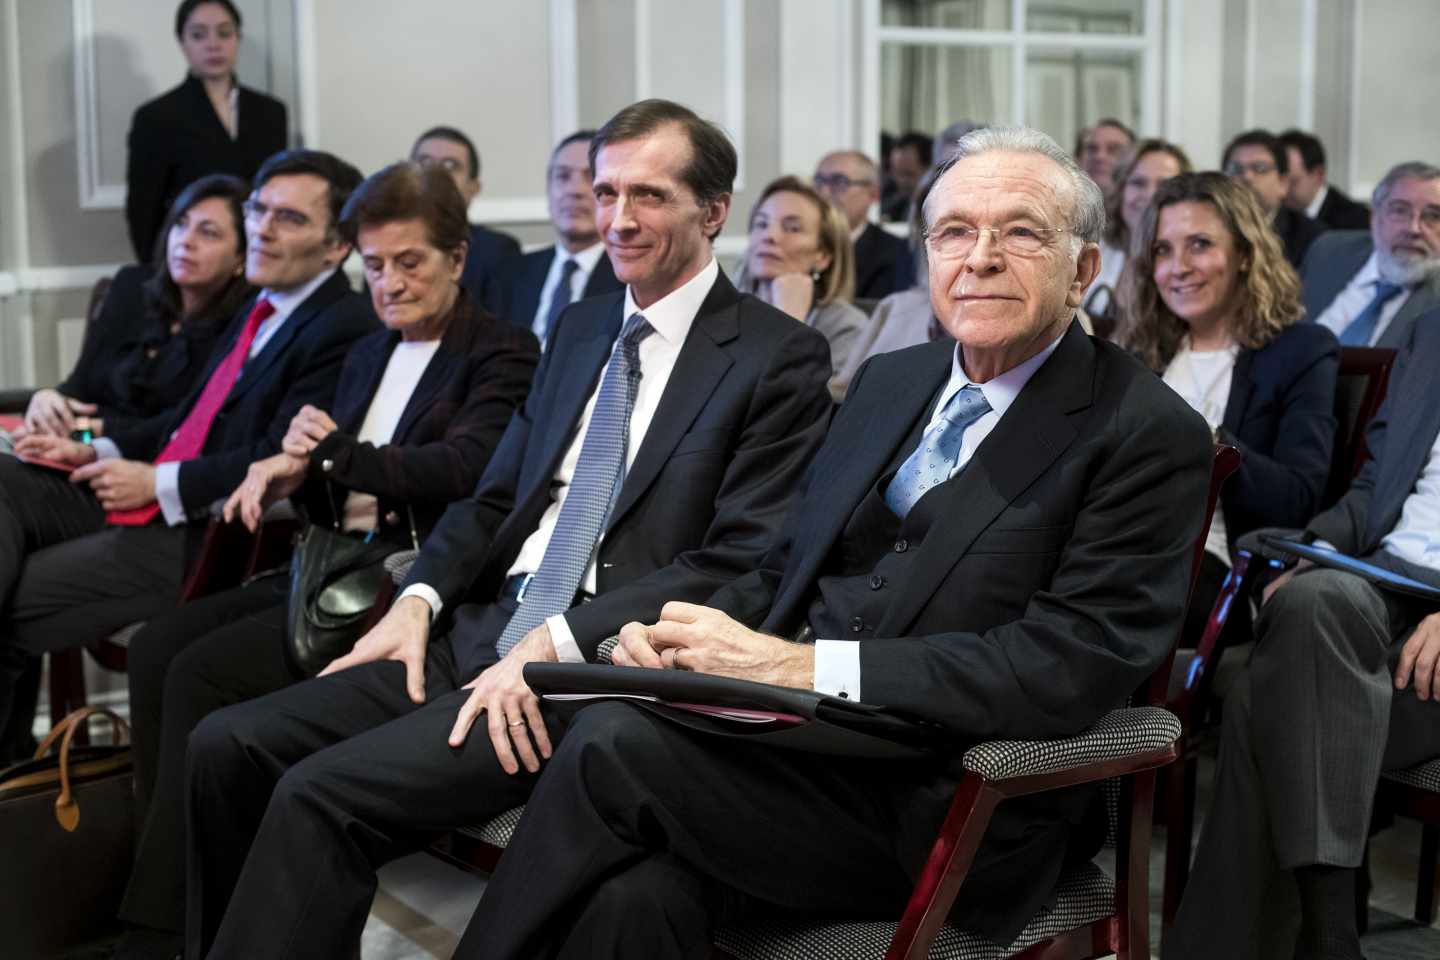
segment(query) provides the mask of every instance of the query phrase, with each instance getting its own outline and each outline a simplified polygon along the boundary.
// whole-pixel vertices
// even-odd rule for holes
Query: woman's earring
[[[821,281],[822,275],[821,271],[817,268],[812,267],[810,274],[812,281],[817,284]]]

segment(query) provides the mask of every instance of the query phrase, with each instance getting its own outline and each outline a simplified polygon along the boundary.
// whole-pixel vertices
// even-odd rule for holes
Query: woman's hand
[[[23,460],[45,460],[77,467],[96,461],[97,454],[93,447],[71,440],[67,437],[40,433],[30,433],[18,440],[15,445],[15,452]]]
[[[326,412],[307,404],[294,417],[282,442],[282,451],[293,457],[307,457],[328,435],[336,430],[337,426],[333,420]]]
[[[250,464],[245,480],[230,496],[224,507],[223,515],[226,522],[232,522],[238,518],[252,533],[257,530],[266,509],[272,504],[291,495],[303,484],[308,464],[307,459],[281,453]]]
[[[769,281],[769,296],[764,298],[774,306],[797,320],[805,321],[815,301],[815,284],[809,275],[798,273],[786,273],[777,276]]]
[[[94,414],[98,409],[97,405],[69,398],[52,388],[42,388],[32,395],[25,414],[25,424],[28,431],[35,434],[46,434],[68,438],[76,426],[75,416]]]

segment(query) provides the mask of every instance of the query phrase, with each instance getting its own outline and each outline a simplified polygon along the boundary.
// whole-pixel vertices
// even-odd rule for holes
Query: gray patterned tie
[[[524,600],[510,620],[497,643],[497,653],[503,658],[526,634],[550,617],[571,608],[619,488],[623,484],[630,420],[641,374],[638,356],[639,343],[654,330],[638,312],[628,320],[607,364],[576,469],[539,568],[525,592]]]
[[[903,519],[918,501],[933,487],[947,480],[958,459],[964,430],[991,409],[981,389],[973,383],[966,386],[948,402],[939,419],[927,429],[918,446],[904,462],[886,489],[884,499],[893,512]]]

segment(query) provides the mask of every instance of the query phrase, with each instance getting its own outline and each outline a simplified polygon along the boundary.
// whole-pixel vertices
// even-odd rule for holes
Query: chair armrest
[[[1146,706],[1113,710],[1084,732],[1074,737],[1044,741],[990,741],[973,747],[965,753],[962,763],[965,770],[993,783],[1020,778],[1069,773],[1075,775],[1068,782],[1081,783],[1162,764],[1167,758],[1154,758],[1155,754],[1173,748],[1181,733],[1181,722],[1169,711],[1161,707]],[[1113,769],[1118,763],[1126,768],[1120,772]]]
[[[384,568],[390,576],[393,583],[398,587],[408,577],[410,570],[418,557],[420,551],[412,549],[398,552],[390,555],[383,562]]]

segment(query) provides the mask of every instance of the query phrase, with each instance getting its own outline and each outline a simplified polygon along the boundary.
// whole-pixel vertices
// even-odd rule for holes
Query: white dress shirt
[[[1187,336],[1165,371],[1163,379],[1189,406],[1203,417],[1213,432],[1223,422],[1233,378],[1233,370],[1240,349],[1236,346],[1214,351],[1192,351]],[[1204,550],[1223,562],[1227,568],[1231,566],[1226,525],[1222,504],[1217,499]]]
[[[1394,528],[1382,541],[1382,548],[1393,555],[1409,562],[1435,570],[1440,570],[1440,435],[1438,435],[1429,453],[1428,460],[1413,490],[1403,503],[1401,515]]]
[[[627,320],[636,313],[642,313],[655,332],[641,340],[638,349],[641,376],[630,421],[626,458],[626,470],[632,465],[658,409],[658,405],[693,321],[719,274],[718,263],[712,258],[705,268],[685,284],[642,311],[634,302],[632,290],[627,286],[622,316]],[[524,542],[506,577],[537,572],[554,531],[570,484],[574,476],[603,379],[603,374],[589,396],[575,435],[553,476],[550,488],[551,501],[534,532]],[[584,658],[563,613],[549,617],[546,622],[559,659],[564,662],[583,662]],[[400,594],[400,598],[413,595],[426,600],[436,617],[444,605],[438,593],[429,584],[413,584]],[[582,590],[593,595],[596,591],[596,561],[603,532],[582,578]]]
[[[581,299],[586,285],[604,251],[604,243],[599,241],[591,246],[573,255],[557,244],[540,296],[536,313],[532,321],[532,330],[544,346],[547,318],[562,276],[565,263],[573,259],[577,266],[570,280],[571,290],[570,303]]]
[[[952,478],[967,464],[983,441],[996,426],[1035,373],[1058,347],[1063,334],[1036,355],[985,383],[977,385],[992,408],[964,430],[959,456],[948,475]],[[854,700],[861,700],[860,651],[861,641],[816,639],[814,690]],[[925,428],[929,431],[939,421],[949,401],[961,390],[974,382],[965,374],[961,361],[961,347],[957,344],[954,352],[951,375]]]
[[[1103,314],[1115,299],[1121,274],[1127,258],[1126,251],[1122,248],[1112,246],[1106,240],[1100,243],[1101,263],[1099,273],[1089,289],[1084,304],[1084,310],[1091,315]]]
[[[274,313],[261,323],[247,353],[247,361],[256,357],[299,306],[340,268],[336,267],[317,276],[303,286],[287,291],[262,290],[256,300],[268,299],[274,309]],[[182,462],[172,461],[155,465],[155,493],[164,519],[169,526],[176,526],[186,522],[187,514],[178,489],[178,473]],[[120,458],[124,454],[112,440],[103,437],[95,440],[93,444],[98,459]],[[237,383],[245,374],[242,366]]]
[[[1317,319],[1318,323],[1327,327],[1339,337],[1349,325],[1371,302],[1375,295],[1375,284],[1381,280],[1378,267],[1377,254],[1372,252],[1371,256]],[[1367,346],[1375,346],[1392,320],[1416,289],[1412,286],[1388,301],[1383,307]]]
[[[1318,220],[1318,215],[1329,193],[1329,189],[1328,184],[1323,184],[1315,195],[1311,202],[1304,211],[1305,215],[1312,220]]]
[[[357,437],[358,441],[379,447],[390,443],[401,418],[417,385],[442,342],[438,339],[422,341],[402,341],[396,345],[388,360],[378,387],[371,401]],[[379,501],[374,495],[353,490],[348,493],[342,509],[342,530],[375,530]]]

